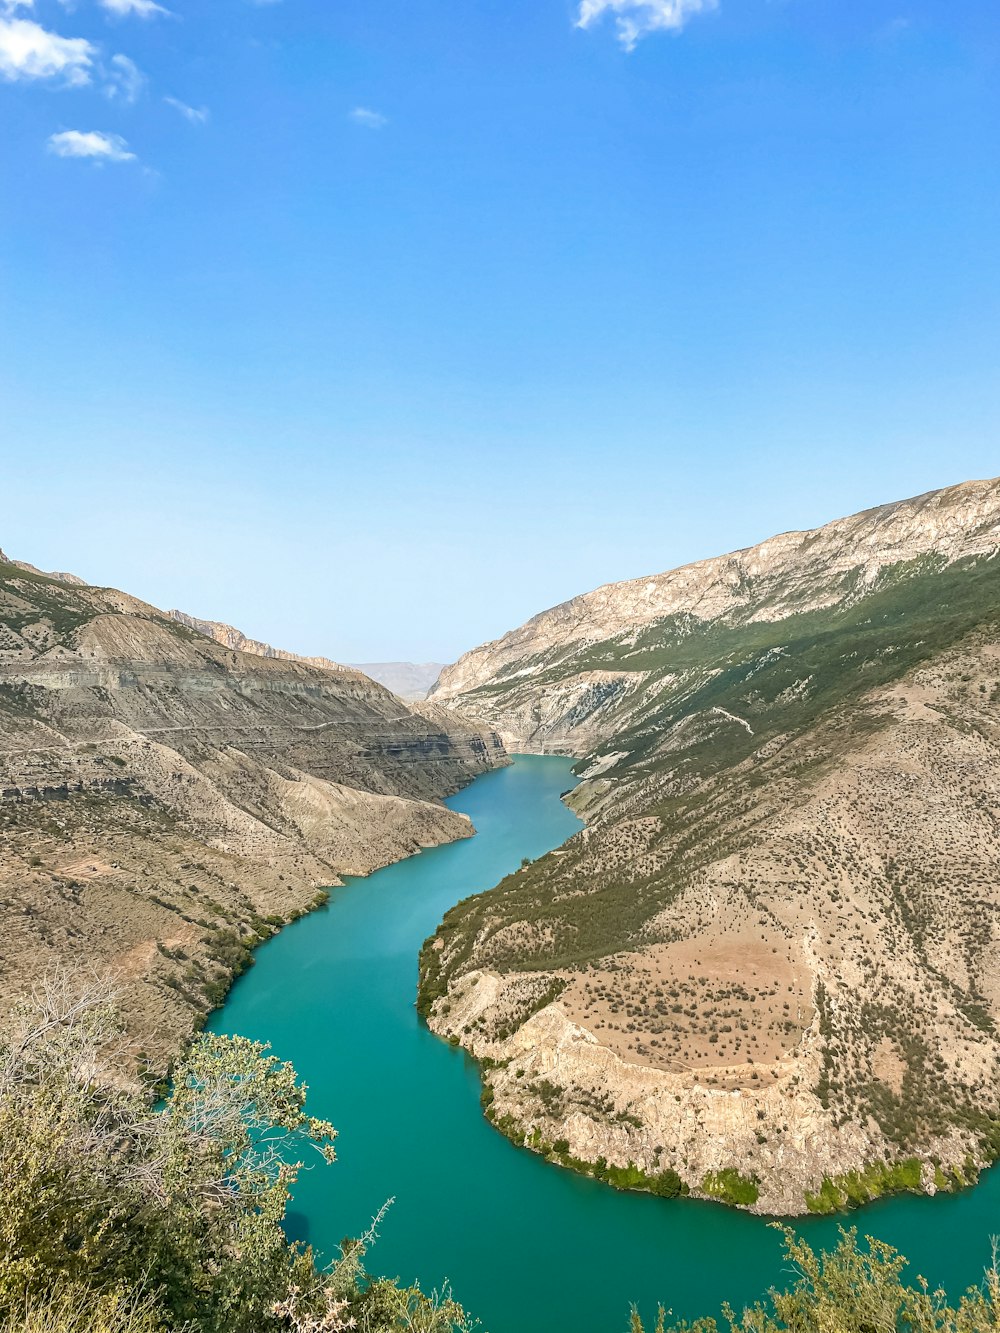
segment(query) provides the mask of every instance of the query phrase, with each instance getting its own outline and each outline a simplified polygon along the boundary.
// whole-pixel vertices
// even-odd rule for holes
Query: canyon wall
[[[0,877],[5,927],[0,942],[0,989],[12,997],[42,971],[73,960],[119,969],[127,987],[137,1043],[159,1064],[217,999],[249,947],[313,902],[318,891],[344,873],[362,874],[429,845],[470,834],[468,821],[445,808],[441,799],[507,758],[497,733],[448,710],[424,716],[357,671],[301,659],[240,638],[249,651],[220,640],[204,623],[177,618],[116,590],[95,588],[6,561],[0,564],[0,820],[5,848]]]

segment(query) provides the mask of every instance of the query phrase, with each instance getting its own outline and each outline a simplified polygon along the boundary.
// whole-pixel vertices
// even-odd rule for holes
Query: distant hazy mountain
[[[382,684],[403,699],[420,700],[425,698],[444,668],[444,664],[438,663],[417,664],[405,662],[389,663],[355,663],[350,665]]]

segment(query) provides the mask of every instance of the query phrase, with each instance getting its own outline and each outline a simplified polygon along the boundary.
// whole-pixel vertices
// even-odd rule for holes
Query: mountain
[[[25,562],[10,560],[0,549],[0,564],[10,564],[29,573],[42,575],[53,580],[80,587],[87,586],[86,581],[74,574],[62,572],[50,572],[46,574],[34,566]]]
[[[223,992],[255,943],[314,902],[319,890],[345,873],[364,873],[421,848],[470,834],[471,825],[440,802],[479,772],[508,761],[494,732],[440,708],[421,714],[357,671],[318,665],[273,651],[265,656],[222,642],[122,592],[70,582],[6,560],[0,567],[0,823],[5,852],[0,868],[0,992],[13,996],[55,966],[75,960],[116,969],[125,983],[134,1041],[160,1067]]]
[[[226,647],[268,659],[297,662],[331,671],[345,671],[342,665],[322,656],[310,657],[275,648],[268,643],[248,638],[242,631],[226,623],[200,619],[173,608],[167,614],[174,620]]]
[[[354,664],[343,665],[324,657],[306,657],[273,647],[268,643],[247,638],[240,630],[226,623],[200,619],[175,609],[167,613],[175,620],[227,647],[267,658],[300,662],[334,671],[352,670],[360,672],[384,686],[401,699],[416,702],[424,700],[443,669],[443,663],[414,664],[405,662]]]
[[[670,668],[669,646],[700,642],[704,631],[719,623],[732,627],[773,623],[859,601],[890,570],[903,571],[907,563],[929,557],[945,563],[994,551],[997,540],[997,481],[971,483],[873,509],[813,531],[784,533],[756,546],[653,576],[605,586],[537,615],[517,630],[468,653],[443,671],[432,695],[437,702],[475,698],[505,730],[513,747],[586,755],[595,739],[620,732],[633,707],[631,698],[639,685],[647,685],[635,705],[638,715],[648,708],[649,687],[664,670],[650,653],[667,652]],[[715,661],[710,644],[705,656],[710,665]]]
[[[488,1061],[486,1098],[493,1121],[516,1139],[618,1183],[672,1184],[768,1212],[821,1211],[901,1185],[933,1191],[965,1182],[1000,1151],[1000,928],[1000,481],[960,485],[652,577],[608,586],[550,610],[445,670],[430,700],[488,719],[511,749],[577,755],[581,782],[569,798],[588,826],[561,849],[453,910],[422,954],[420,1004],[434,1028]]]
[[[405,662],[352,664],[358,670],[384,685],[402,698],[418,701],[426,698],[437,680],[445,665],[438,663],[417,664]]]

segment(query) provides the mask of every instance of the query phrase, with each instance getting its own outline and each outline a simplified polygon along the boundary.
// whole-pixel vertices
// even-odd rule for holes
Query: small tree
[[[332,1266],[320,1272],[309,1249],[287,1243],[282,1226],[292,1184],[310,1153],[332,1163],[334,1128],[305,1112],[306,1088],[265,1046],[240,1037],[201,1036],[177,1067],[171,1089],[160,1111],[130,1082],[112,986],[108,978],[62,976],[47,981],[13,1014],[10,1035],[0,1049],[0,1333],[23,1328],[39,1333],[153,1333],[162,1325],[175,1333],[268,1333],[279,1330],[321,1333],[357,1328],[367,1333],[448,1333],[465,1327],[463,1311],[448,1295],[430,1295],[364,1274],[363,1257],[376,1232],[346,1244]]]

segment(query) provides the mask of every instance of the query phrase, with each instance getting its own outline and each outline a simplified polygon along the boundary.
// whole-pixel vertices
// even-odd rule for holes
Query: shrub
[[[103,982],[80,992],[66,979],[42,984],[35,1002],[15,1010],[6,1042],[0,1045],[0,1333],[158,1333],[264,1333],[361,1327],[374,1333],[413,1327],[440,1333],[463,1327],[464,1315],[453,1301],[366,1277],[361,1261],[376,1233],[345,1243],[332,1267],[319,1272],[311,1250],[287,1242],[283,1228],[290,1189],[307,1153],[332,1163],[334,1129],[305,1111],[305,1093],[292,1068],[249,1039],[206,1035],[198,1038],[178,1065],[160,1112],[148,1093],[130,1090],[127,1070],[108,1055],[121,1046],[110,986]]]
[[[907,1261],[887,1244],[868,1238],[866,1248],[859,1247],[856,1230],[842,1231],[835,1250],[817,1253],[787,1228],[782,1228],[790,1268],[801,1276],[787,1291],[772,1292],[767,1305],[758,1305],[739,1314],[724,1306],[724,1320],[730,1333],[784,1333],[788,1330],[839,1333],[874,1333],[874,1329],[912,1333],[943,1333],[947,1330],[965,1333],[995,1333],[1000,1315],[1000,1278],[994,1261],[981,1287],[970,1289],[953,1308],[942,1291],[930,1291],[919,1278],[915,1286],[904,1285],[901,1277]],[[656,1333],[719,1333],[719,1324],[712,1318],[666,1328],[666,1314],[661,1308],[655,1327]],[[645,1326],[637,1310],[632,1310],[631,1333],[644,1333]]]
[[[759,1188],[756,1179],[743,1176],[733,1168],[725,1168],[719,1171],[707,1173],[702,1182],[702,1191],[712,1197],[737,1206],[749,1206],[755,1203],[759,1196]]]

